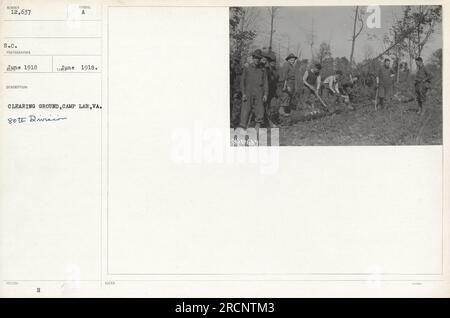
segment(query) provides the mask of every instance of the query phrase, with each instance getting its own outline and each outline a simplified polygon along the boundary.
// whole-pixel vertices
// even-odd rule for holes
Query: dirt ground
[[[354,104],[355,111],[340,108],[341,112],[313,119],[305,118],[303,110],[293,110],[292,115],[292,122],[290,126],[280,127],[280,145],[285,146],[333,145],[442,145],[442,103],[435,98],[431,98],[424,106],[425,112],[421,116],[415,113],[417,105],[415,101],[403,102],[393,100],[387,109],[375,111],[373,102]]]

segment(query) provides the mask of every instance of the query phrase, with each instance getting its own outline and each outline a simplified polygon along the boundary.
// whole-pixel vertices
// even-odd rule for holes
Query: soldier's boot
[[[384,107],[385,109],[389,109],[391,105],[392,100],[390,99],[392,98],[386,98],[384,103]]]
[[[423,107],[421,102],[419,102],[418,105],[418,110],[415,112],[419,115],[423,114]]]
[[[280,127],[285,127],[290,125],[291,123],[291,117],[289,116],[285,116],[281,118],[279,124]]]
[[[282,105],[279,109],[279,114],[283,116],[288,116],[288,115],[285,111],[284,107]]]
[[[384,100],[381,96],[378,101],[378,105],[377,105],[378,107],[377,108],[378,110],[382,110],[383,108]]]
[[[279,124],[280,122],[280,118],[278,110],[275,110],[269,115],[270,123],[275,126],[272,128],[276,128]]]

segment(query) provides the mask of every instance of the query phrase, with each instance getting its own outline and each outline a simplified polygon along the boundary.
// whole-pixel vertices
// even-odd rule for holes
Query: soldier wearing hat
[[[276,66],[276,56],[272,51],[268,50],[263,52],[263,56],[266,60],[266,69],[268,81],[268,96],[266,104],[266,114],[270,127],[276,127],[276,125],[279,121],[278,114],[280,103],[279,97],[280,93],[278,89],[279,75],[279,71]]]
[[[418,107],[417,114],[423,114],[423,104],[426,100],[426,96],[429,89],[432,78],[431,74],[426,68],[421,57],[418,57],[415,59],[417,67],[417,70],[415,78],[415,87],[416,99],[418,103]]]
[[[318,95],[321,84],[321,76],[320,72],[322,68],[321,64],[317,63],[309,70],[305,71],[304,75],[303,76],[303,82],[306,89],[305,88],[304,96],[305,102],[310,105],[314,104],[315,96],[317,96]]]
[[[390,67],[390,59],[386,57],[382,66],[378,68],[376,80],[376,87],[378,90],[378,98],[377,105],[379,105],[381,109],[388,106],[387,103],[389,103],[391,99],[392,95],[393,82],[393,78],[395,75],[393,71]]]
[[[263,122],[264,118],[264,104],[267,100],[268,92],[268,81],[265,67],[261,63],[262,54],[261,50],[257,49],[252,54],[252,60],[247,67],[244,68],[241,80],[241,87],[243,103],[241,107],[240,122],[239,126],[246,129],[248,124],[248,120],[251,112],[253,109],[255,116],[256,128],[259,128]]]
[[[295,82],[296,78],[295,73],[296,73],[294,65],[298,57],[291,53],[286,57],[286,61],[283,65],[280,71],[280,76],[279,80],[281,81],[282,85],[280,100],[280,114],[287,116],[290,114],[293,97],[295,93]]]

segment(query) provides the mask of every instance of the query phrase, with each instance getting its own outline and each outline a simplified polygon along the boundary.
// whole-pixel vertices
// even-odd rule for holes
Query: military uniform
[[[330,105],[335,105],[339,100],[338,93],[339,95],[339,82],[336,75],[330,75],[324,80],[323,85],[322,87],[321,85],[321,94],[329,106]],[[333,90],[329,87],[332,86]]]
[[[279,83],[280,74],[279,76],[279,70],[274,67],[270,66],[267,67],[268,81],[268,96],[267,105],[268,103],[267,116],[271,122],[278,122],[278,113],[280,105],[280,98],[279,98],[281,91]]]
[[[378,71],[377,75],[379,79],[378,90],[378,97],[380,100],[380,105],[383,106],[384,101],[390,101],[390,100],[392,96],[393,80],[392,80],[394,73],[391,69],[384,66],[381,66],[378,70]]]
[[[420,107],[422,106],[422,103],[424,103],[426,99],[426,95],[429,88],[429,85],[431,81],[432,77],[428,70],[427,70],[425,66],[423,66],[418,68],[415,79],[415,88],[416,98],[418,102]]]
[[[253,109],[255,116],[255,122],[259,125],[263,123],[264,117],[264,107],[263,96],[268,96],[268,80],[265,66],[259,65],[255,65],[254,63],[250,63],[246,68],[244,68],[241,80],[241,88],[242,94],[246,96],[246,100],[244,100],[241,107],[240,122],[240,126],[243,128],[247,128],[248,119],[251,111]]]
[[[286,61],[282,67],[280,71],[280,76],[279,81],[283,84],[280,99],[280,106],[283,107],[284,111],[290,112],[290,107],[292,104],[296,86],[296,71],[294,65],[293,65],[287,61],[292,58],[298,59],[295,55],[291,54],[286,58]]]
[[[320,73],[318,72],[313,72],[313,70],[305,71],[305,75],[307,72],[306,82],[315,88],[317,87],[318,80],[319,82],[320,80]],[[304,99],[307,104],[311,105],[314,103],[315,97],[315,92],[311,90],[312,89],[305,85],[304,84],[305,88],[304,95]]]

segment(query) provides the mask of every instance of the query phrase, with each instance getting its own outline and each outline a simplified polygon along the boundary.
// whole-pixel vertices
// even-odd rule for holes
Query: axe
[[[323,106],[328,109],[328,106],[322,99],[319,95],[317,91],[314,91],[314,93],[317,98],[322,105]]]
[[[377,85],[376,92],[374,103],[375,111],[377,110],[378,93],[378,89],[379,89]]]

